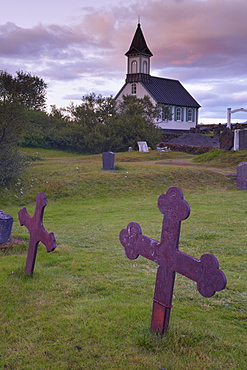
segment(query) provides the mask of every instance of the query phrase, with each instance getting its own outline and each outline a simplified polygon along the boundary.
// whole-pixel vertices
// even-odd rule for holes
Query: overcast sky
[[[126,54],[136,30],[139,16],[142,30],[148,46],[153,54],[151,61],[151,75],[180,80],[183,85],[201,105],[199,123],[225,123],[227,108],[247,108],[247,0],[91,0],[72,0],[68,1],[54,0],[8,0],[1,5],[0,18],[0,69],[13,74],[19,70],[39,76],[48,84],[47,95],[47,107],[54,103],[58,107],[66,107],[72,102],[79,104],[82,96],[93,92],[105,96],[116,95],[124,83],[126,72]],[[247,113],[240,112],[232,115],[232,121],[247,121]]]

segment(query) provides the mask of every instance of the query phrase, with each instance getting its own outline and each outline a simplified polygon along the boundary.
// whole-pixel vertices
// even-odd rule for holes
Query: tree
[[[123,101],[119,104],[118,109],[119,115],[116,123],[115,128],[113,126],[113,130],[116,134],[116,129],[118,125],[118,132],[116,136],[122,139],[122,150],[127,150],[128,146],[137,147],[137,141],[147,141],[148,145],[153,148],[155,147],[156,143],[160,141],[161,135],[161,131],[154,123],[159,115],[160,111],[158,106],[154,106],[148,96],[144,96],[144,98],[138,98],[132,95],[123,96]]]
[[[116,101],[111,97],[104,97],[101,95],[96,95],[95,93],[91,93],[82,97],[82,102],[78,107],[73,104],[70,106],[69,111],[72,116],[75,120],[75,121],[81,125],[85,125],[89,128],[95,127],[99,123],[106,123],[108,119],[113,118],[116,114]]]
[[[151,101],[149,97],[146,95],[142,98],[137,98],[136,96],[132,95],[125,95],[127,96],[123,96],[123,101],[119,103],[118,108],[118,112],[122,114],[125,114],[130,116],[135,115],[139,115],[148,121],[153,123],[159,116],[160,114],[160,109],[158,106],[154,106]]]
[[[0,70],[0,167],[1,165],[0,174],[1,174],[0,183],[4,185],[8,184],[11,180],[19,176],[20,171],[23,169],[24,162],[20,155],[17,155],[17,147],[21,142],[23,140],[25,131],[28,127],[27,111],[43,109],[45,105],[45,90],[47,86],[42,79],[27,73],[21,71],[16,73],[15,77],[8,73]]]
[[[22,71],[17,71],[15,77],[5,71],[0,71],[0,100],[4,102],[6,101],[13,102],[17,102],[24,108],[28,110],[34,110],[43,109],[45,105],[46,97],[46,91],[47,85],[42,79],[38,77]]]
[[[137,148],[137,141],[147,141],[150,147],[155,148],[156,143],[160,141],[161,131],[154,123],[160,114],[160,109],[153,105],[147,95],[142,99],[132,96],[124,96],[123,101],[119,104],[111,97],[104,97],[94,93],[83,96],[81,104],[77,106],[72,103],[67,109],[58,109],[52,105],[52,110],[49,115],[41,111],[28,111],[29,117],[32,117],[32,129],[25,136],[25,145],[47,148],[51,148],[72,151],[79,153],[100,153],[111,150],[116,152],[128,150],[129,146]]]
[[[173,113],[172,115],[171,111],[171,107],[168,105],[163,104],[159,104],[158,103],[157,108],[160,109],[160,114],[158,118],[160,121],[164,121],[168,122],[168,121],[172,120]]]

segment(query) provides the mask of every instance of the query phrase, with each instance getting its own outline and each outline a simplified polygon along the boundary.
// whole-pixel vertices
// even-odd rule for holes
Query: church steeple
[[[124,54],[128,57],[127,71],[126,82],[131,82],[148,81],[150,74],[150,59],[153,55],[146,43],[144,36],[142,32],[140,23],[139,22],[129,50]]]
[[[140,54],[151,57],[153,55],[147,45],[143,34],[142,32],[140,23],[139,22],[129,50],[125,54],[127,57],[131,55],[140,55]]]

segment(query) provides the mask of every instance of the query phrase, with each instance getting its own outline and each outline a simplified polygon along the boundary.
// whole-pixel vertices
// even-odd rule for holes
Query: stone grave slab
[[[12,227],[13,223],[13,218],[12,216],[5,213],[4,211],[0,210],[0,244],[3,244],[8,242],[10,238],[11,234]]]
[[[145,141],[140,141],[138,142],[137,143],[139,148],[139,152],[149,152],[148,145],[147,147],[147,142]]]
[[[241,189],[242,190],[247,190],[247,162],[240,162],[237,167],[237,188]]]
[[[114,152],[109,152],[111,151],[102,153],[102,162],[103,170],[110,170],[114,171],[114,164],[115,156]]]
[[[247,150],[247,129],[237,129],[235,130],[234,131],[234,150]]]

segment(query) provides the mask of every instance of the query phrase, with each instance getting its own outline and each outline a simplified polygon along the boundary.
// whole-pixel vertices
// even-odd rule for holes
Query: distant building
[[[198,122],[198,111],[200,107],[198,103],[181,84],[178,80],[156,77],[150,75],[150,59],[153,55],[147,45],[141,29],[140,23],[139,22],[129,50],[125,54],[128,59],[127,68],[127,73],[125,83],[121,89],[117,94],[115,98],[118,101],[122,101],[124,95],[134,95],[138,98],[142,98],[146,95],[149,96],[154,105],[161,104],[165,107],[169,107],[170,113],[167,120],[167,110],[168,108],[161,110],[160,118],[155,122],[161,129],[178,130],[188,130],[192,127],[196,126]]]

